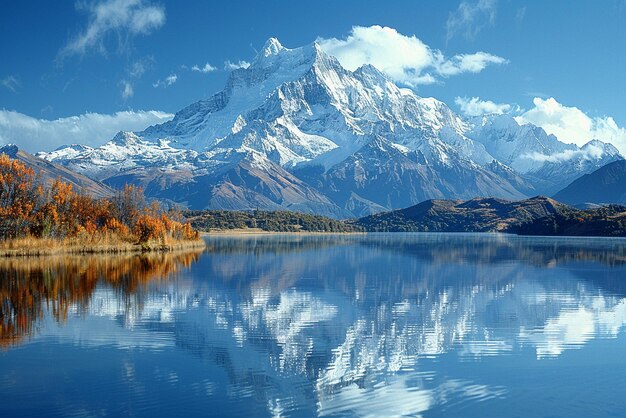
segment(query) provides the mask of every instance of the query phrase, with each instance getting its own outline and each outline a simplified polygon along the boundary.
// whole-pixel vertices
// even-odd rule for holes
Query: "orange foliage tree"
[[[13,238],[21,235],[25,228],[29,226],[41,200],[42,189],[36,186],[36,177],[34,171],[15,160],[10,159],[7,155],[2,154],[0,157],[0,234],[3,236]]]
[[[168,216],[156,202],[147,205],[141,188],[128,184],[111,199],[95,199],[75,192],[71,184],[56,180],[47,189],[39,185],[34,172],[23,164],[4,155],[0,155],[0,239],[9,239],[27,235],[59,239],[78,236],[106,236],[111,233],[123,239],[140,243],[151,241],[165,242],[169,238],[176,240],[193,240],[198,238],[198,234],[190,226]]]

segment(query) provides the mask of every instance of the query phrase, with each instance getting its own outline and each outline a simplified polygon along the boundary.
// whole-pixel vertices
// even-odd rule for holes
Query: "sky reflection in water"
[[[43,414],[101,414],[168,415],[184,413],[200,415],[373,415],[562,416],[617,415],[626,410],[626,401],[619,395],[626,389],[623,330],[626,319],[626,240],[525,238],[501,235],[383,234],[326,236],[249,236],[208,238],[206,252],[154,257],[74,258],[23,261],[1,260],[0,265],[4,352],[0,356],[0,399],[4,415]]]

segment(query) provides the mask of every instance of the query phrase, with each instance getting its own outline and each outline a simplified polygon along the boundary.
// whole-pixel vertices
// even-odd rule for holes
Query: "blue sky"
[[[343,47],[344,61],[367,52],[368,42],[349,42],[359,37],[354,28],[362,28],[364,36],[378,37],[373,25],[387,28],[389,51],[406,41],[406,48],[421,47],[451,62],[460,57],[485,53],[492,61],[460,70],[448,71],[434,65],[424,67],[424,75],[432,76],[429,83],[396,76],[397,81],[411,85],[421,96],[435,96],[460,112],[507,111],[568,137],[567,142],[584,142],[591,135],[626,144],[626,108],[623,101],[626,96],[626,1],[544,1],[522,2],[507,0],[427,1],[328,1],[306,2],[284,1],[249,2],[120,0],[80,1],[25,1],[3,3],[0,21],[0,142],[19,142],[32,151],[51,147],[79,128],[78,138],[94,145],[109,138],[112,129],[139,129],[146,124],[159,122],[189,104],[221,90],[227,78],[226,64],[250,61],[271,35],[278,38],[286,47],[297,47],[317,40],[335,40]],[[49,144],[40,138],[30,138],[29,123],[53,138]],[[385,59],[389,72],[406,70],[406,62]]]

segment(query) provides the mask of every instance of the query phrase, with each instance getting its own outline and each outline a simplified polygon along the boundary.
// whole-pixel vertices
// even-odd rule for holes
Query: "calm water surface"
[[[618,239],[523,238],[503,235],[385,234],[329,236],[251,236],[207,238],[206,251],[151,257],[71,257],[0,261],[0,416],[90,416],[113,415],[154,416],[192,415],[215,416],[529,416],[626,416],[626,241]]]

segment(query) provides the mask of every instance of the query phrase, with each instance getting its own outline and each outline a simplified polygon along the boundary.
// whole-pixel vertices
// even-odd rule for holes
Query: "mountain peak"
[[[592,139],[585,144],[580,148],[583,150],[587,150],[595,148],[601,151],[601,153],[606,154],[610,156],[621,156],[620,152],[616,147],[609,143],[601,141],[597,139]]]
[[[371,64],[366,63],[356,69],[354,72],[356,74],[365,80],[369,80],[374,83],[382,84],[389,80],[388,77],[377,68]]]
[[[280,43],[278,39],[274,37],[270,37],[265,43],[261,52],[261,56],[267,57],[271,55],[275,55],[286,48]]]
[[[0,152],[1,154],[5,154],[11,157],[15,157],[16,156],[19,149],[17,145],[11,143],[4,145],[0,145]]]
[[[110,142],[120,146],[125,146],[131,143],[135,143],[135,142],[139,141],[139,137],[134,132],[124,131],[119,131]]]

